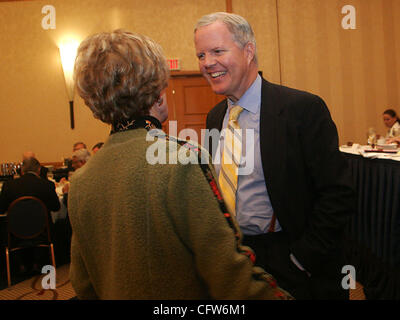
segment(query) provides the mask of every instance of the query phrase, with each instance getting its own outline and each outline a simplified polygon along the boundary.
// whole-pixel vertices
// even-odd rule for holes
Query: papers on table
[[[354,144],[351,146],[344,145],[339,148],[341,152],[344,152],[353,154],[360,155],[366,158],[370,158],[375,159],[373,158],[382,159],[389,159],[393,160],[400,161],[400,149],[396,149],[391,146],[391,148],[389,149],[384,149],[376,148],[374,149],[370,146],[363,146],[358,144]]]

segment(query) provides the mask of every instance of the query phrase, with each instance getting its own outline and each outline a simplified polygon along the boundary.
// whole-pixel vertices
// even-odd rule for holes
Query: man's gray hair
[[[236,14],[223,12],[216,12],[204,16],[200,18],[197,22],[195,26],[194,33],[196,33],[197,29],[201,27],[209,25],[217,21],[224,23],[233,36],[233,40],[242,48],[249,42],[253,44],[255,48],[254,61],[257,65],[258,62],[256,44],[254,33],[250,24],[242,17]]]
[[[86,149],[80,149],[73,152],[72,157],[72,158],[76,157],[79,161],[87,162],[89,159],[91,155],[89,151]]]

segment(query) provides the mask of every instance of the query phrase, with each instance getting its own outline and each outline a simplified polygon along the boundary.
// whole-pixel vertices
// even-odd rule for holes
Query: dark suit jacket
[[[349,171],[345,160],[338,149],[338,140],[337,129],[323,100],[315,95],[271,83],[263,79],[262,83],[260,125],[260,144],[263,169],[267,188],[275,214],[283,230],[290,238],[290,250],[304,267],[312,274],[323,272],[323,264],[329,265],[343,248],[342,238],[349,217],[355,210],[355,196]],[[207,129],[221,129],[223,120],[227,107],[227,103],[225,99],[212,109],[207,116]]]
[[[44,202],[49,211],[56,211],[60,209],[60,203],[56,192],[54,183],[50,181],[37,176],[32,173],[26,173],[21,177],[14,180],[9,180],[4,183],[2,189],[0,196],[0,215],[6,212],[10,204],[16,199],[22,196],[33,196],[38,198]]]

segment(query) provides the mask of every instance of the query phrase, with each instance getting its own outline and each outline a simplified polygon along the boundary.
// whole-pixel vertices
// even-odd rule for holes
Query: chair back
[[[40,235],[47,229],[49,238],[48,217],[48,210],[44,203],[38,198],[31,196],[23,196],[13,201],[10,205],[7,211],[8,229],[8,233],[13,235],[18,238],[25,239],[32,239]]]
[[[47,208],[41,200],[32,196],[23,196],[13,201],[9,206],[7,212],[8,243],[5,248],[6,254],[7,275],[8,287],[11,287],[10,261],[10,253],[14,251],[30,247],[49,247],[53,266],[56,268],[53,244],[51,241],[49,225],[48,212]],[[19,243],[16,247],[14,242],[13,237],[17,239]],[[46,241],[43,236],[47,236],[47,244],[40,243]]]

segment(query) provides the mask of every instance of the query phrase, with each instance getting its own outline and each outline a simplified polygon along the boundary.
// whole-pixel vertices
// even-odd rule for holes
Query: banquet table
[[[366,146],[362,147],[348,148],[343,146],[339,149],[347,160],[352,174],[353,182],[357,195],[357,212],[351,219],[348,229],[349,238],[354,243],[348,247],[352,261],[356,264],[370,298],[375,299],[400,299],[400,293],[400,247],[400,156],[396,153],[364,152],[371,147]]]

